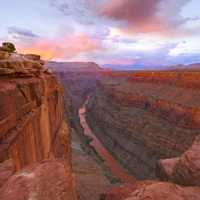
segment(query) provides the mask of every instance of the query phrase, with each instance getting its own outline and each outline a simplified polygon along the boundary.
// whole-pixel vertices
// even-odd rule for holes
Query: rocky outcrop
[[[159,159],[164,159],[174,157],[178,157],[191,146],[199,132],[200,128],[199,114],[200,110],[199,95],[199,82],[200,72],[135,72],[125,81],[112,78],[112,72],[98,82],[98,87],[93,97],[87,106],[86,117],[88,123],[94,134],[98,137],[101,142],[131,174],[135,175],[139,179],[155,179],[154,170],[156,163]]]
[[[17,54],[12,54],[9,58],[0,61],[0,71],[3,72],[0,76],[0,161],[5,163],[7,159],[13,159],[17,172],[9,178],[11,172],[2,172],[4,175],[0,181],[3,185],[0,191],[0,199],[21,199],[22,197],[26,199],[30,198],[45,199],[77,199],[75,184],[75,176],[72,171],[71,137],[69,127],[62,119],[63,99],[63,86],[57,80],[56,76],[46,75],[43,71],[43,66],[37,61],[40,61],[40,56],[29,55],[28,58]],[[53,159],[56,158],[63,158],[58,160],[52,160],[42,161],[45,159]],[[9,179],[5,182],[8,177]]]
[[[200,187],[200,158],[200,135],[198,135],[194,143],[190,149],[183,153],[181,157],[168,159],[164,160],[159,160],[156,166],[155,172],[156,174],[157,179],[161,181],[168,181],[185,186],[196,186]]]
[[[8,159],[10,160],[7,160],[3,163],[1,164],[0,162],[0,189],[8,179],[13,175],[16,170],[15,165],[13,159]]]
[[[71,171],[69,165],[65,159],[53,159],[49,160],[45,160],[40,163],[29,165],[15,173],[12,177],[10,177],[0,190],[0,199],[8,200],[13,199],[13,200],[22,199],[36,199],[41,200],[54,199],[59,200],[63,199],[68,200],[76,200],[75,178]]]
[[[1,60],[5,59],[9,57],[9,53],[10,49],[8,47],[0,46],[0,60]]]
[[[63,88],[57,81],[55,76],[40,76],[40,77],[30,78],[8,77],[0,77],[0,114],[0,125],[1,131],[0,138],[0,161],[2,162],[10,158],[14,159],[17,169],[20,169],[28,164],[39,162],[43,159],[48,159],[51,149],[52,143],[61,125],[62,121]]]
[[[62,71],[66,72],[71,71],[102,71],[103,69],[98,66],[99,65],[93,62],[59,62],[49,61],[45,61],[45,65],[43,65],[53,71]]]
[[[105,200],[123,200],[127,198],[134,192],[139,188],[143,186],[148,184],[153,183],[153,181],[147,180],[145,181],[137,181],[134,183],[125,183],[117,187],[112,188],[105,196]]]
[[[166,183],[158,182],[153,184],[143,185],[143,186],[136,189],[126,200],[138,200],[147,199],[152,200],[156,199],[163,200],[196,200],[200,198],[200,188],[198,187],[184,187],[170,183]]]

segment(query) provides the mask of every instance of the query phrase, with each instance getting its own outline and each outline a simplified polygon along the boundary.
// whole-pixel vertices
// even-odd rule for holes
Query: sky
[[[200,0],[13,0],[0,0],[1,4],[0,21],[0,43],[6,42],[10,42],[14,44],[18,53],[29,53],[40,54],[43,60],[49,60],[61,62],[69,62],[73,61],[84,62],[94,61],[102,67],[111,67],[124,70],[137,69],[148,67],[170,66],[180,64],[200,63]]]

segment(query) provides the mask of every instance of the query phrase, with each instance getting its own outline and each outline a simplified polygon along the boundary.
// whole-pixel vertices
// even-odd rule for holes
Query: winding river
[[[104,164],[105,165],[110,167],[111,171],[115,176],[117,178],[123,179],[125,183],[126,182],[133,182],[137,180],[133,175],[126,174],[122,167],[110,153],[102,146],[100,142],[94,134],[93,134],[88,125],[83,114],[84,113],[86,108],[85,107],[88,102],[90,97],[88,95],[87,99],[83,105],[82,108],[79,109],[79,115],[81,124],[84,129],[84,134],[87,135],[88,135],[93,138],[93,141],[90,142],[90,145],[94,147],[98,153],[98,155],[104,158],[105,159]]]

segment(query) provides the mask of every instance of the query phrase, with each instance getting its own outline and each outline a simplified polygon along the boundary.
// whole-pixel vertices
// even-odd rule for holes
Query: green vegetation
[[[15,52],[16,48],[15,48],[14,44],[6,42],[2,43],[2,45],[9,48],[11,50],[8,52],[12,53]]]

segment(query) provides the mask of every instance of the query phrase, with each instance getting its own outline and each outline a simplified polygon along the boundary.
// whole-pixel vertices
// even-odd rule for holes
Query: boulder
[[[178,161],[175,165],[173,171],[170,176],[169,179],[170,183],[171,182],[185,186],[196,186],[200,187],[200,143],[192,146],[188,151],[184,152]]]
[[[43,66],[45,63],[45,61],[41,59],[36,61],[41,64]]]
[[[156,166],[155,171],[156,176],[159,181],[167,181],[184,186],[200,186],[200,136],[199,134],[196,138],[194,143],[191,148],[184,152],[181,157],[159,160]]]
[[[200,199],[200,188],[198,187],[184,187],[167,182],[158,182],[156,183],[145,185],[136,189],[126,200],[151,200],[159,199],[160,200],[195,200]]]
[[[6,51],[1,51],[0,49],[0,60],[3,60],[9,57],[9,53]]]
[[[138,188],[142,186],[146,185],[150,183],[153,183],[154,181],[147,180],[145,181],[137,181],[134,183],[125,183],[117,187],[112,188],[108,193],[109,194],[106,194],[105,200],[123,200],[127,198]]]
[[[40,55],[34,54],[25,54],[24,57],[32,60],[36,60],[39,61],[40,59]]]
[[[0,51],[10,51],[10,49],[8,47],[0,46]]]
[[[13,160],[14,159],[8,159],[10,160],[6,160],[4,163],[0,164],[0,189],[8,179],[12,176],[15,171],[15,164]]]
[[[45,160],[40,163],[29,165],[15,173],[12,177],[10,177],[0,190],[0,199],[9,200],[28,199],[47,200],[52,199],[59,200],[63,199],[68,200],[76,200],[77,198],[76,190],[75,185],[75,175],[71,171],[66,160],[62,159],[54,159],[50,160]]]
[[[171,174],[173,171],[173,169],[175,165],[178,161],[180,157],[175,157],[177,158],[164,159],[160,159],[157,163],[155,169],[155,174],[158,181],[169,181],[169,178]]]
[[[49,69],[45,69],[44,72],[44,74],[51,75],[52,73]]]

